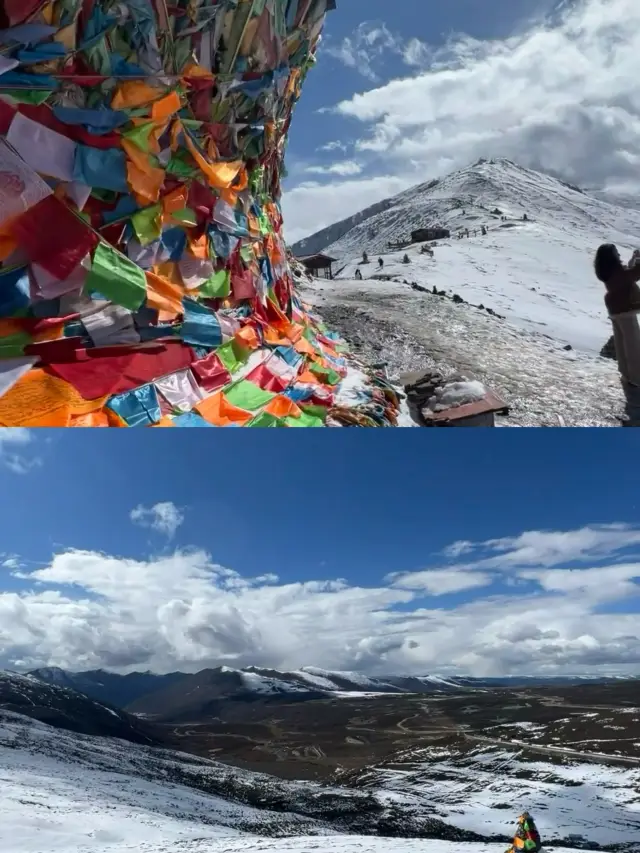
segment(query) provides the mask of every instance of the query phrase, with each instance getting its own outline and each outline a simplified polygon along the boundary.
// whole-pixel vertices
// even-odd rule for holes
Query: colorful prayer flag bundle
[[[55,0],[0,0],[0,426],[320,426],[330,422],[336,390],[347,371],[346,346],[303,307],[296,295],[282,232],[280,180],[292,111],[314,58],[327,10],[336,8],[332,0]]]

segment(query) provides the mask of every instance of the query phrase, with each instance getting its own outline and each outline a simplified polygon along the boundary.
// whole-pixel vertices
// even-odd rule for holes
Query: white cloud
[[[393,587],[411,590],[421,590],[437,596],[463,591],[490,585],[493,580],[493,576],[485,573],[469,571],[457,567],[449,569],[438,569],[415,572],[395,573],[387,577]]]
[[[606,525],[591,525],[571,531],[529,531],[514,537],[499,538],[477,543],[467,542],[456,543],[447,550],[451,556],[488,554],[475,565],[502,569],[534,565],[546,567],[580,561],[589,561],[595,556],[601,557],[613,555],[625,549],[637,547],[640,543],[640,528],[625,524],[610,524]]]
[[[331,141],[323,145],[318,148],[319,151],[325,151],[329,152],[338,151],[346,152],[348,149],[347,145],[339,141]]]
[[[328,183],[306,182],[288,190],[284,196],[286,238],[291,244],[311,233],[333,224],[350,215],[375,203],[383,198],[397,194],[408,187],[413,182],[391,176],[357,179],[349,178],[338,183],[332,181]]]
[[[389,50],[403,55],[404,47],[402,39],[392,33],[385,24],[365,21],[361,23],[350,37],[345,37],[340,44],[326,43],[323,48],[325,52],[348,67],[352,68],[371,81],[377,81],[379,78],[374,66]]]
[[[27,455],[23,452],[19,452],[16,448],[23,448],[32,441],[32,434],[29,430],[22,428],[0,428],[0,465],[18,475],[28,474],[33,469],[42,465],[42,461],[39,457],[32,455]]]
[[[250,578],[218,565],[204,551],[179,551],[163,558],[131,559],[78,549],[56,554],[47,565],[30,572],[20,568],[12,574],[24,583],[24,591],[0,593],[0,665],[19,667],[54,665],[79,669],[105,666],[124,671],[145,667],[164,672],[178,668],[190,671],[223,663],[291,668],[307,665],[378,672],[463,671],[481,675],[514,672],[593,672],[594,666],[610,672],[636,672],[640,667],[640,559],[628,556],[623,564],[613,560],[624,546],[617,540],[603,538],[608,531],[633,539],[633,529],[620,525],[565,532],[565,541],[574,544],[551,551],[540,542],[558,542],[558,535],[532,531],[472,548],[480,554],[493,547],[498,557],[521,554],[522,542],[536,541],[543,561],[535,563],[531,552],[513,559],[502,595],[483,588],[507,570],[487,571],[484,556],[474,563],[411,573],[395,573],[379,585],[364,587],[333,579],[288,583],[267,572]],[[454,592],[463,594],[464,603],[452,610],[439,605],[439,596]],[[583,569],[566,568],[559,553],[584,561]],[[586,530],[595,531],[590,553],[585,547]]]
[[[334,163],[326,166],[308,166],[305,171],[312,174],[348,176],[359,175],[362,171],[362,165],[355,161],[349,160]]]
[[[140,505],[133,509],[130,514],[130,519],[137,525],[148,528],[165,535],[169,538],[173,538],[177,530],[184,521],[184,515],[181,509],[171,502],[160,502],[148,508]]]
[[[549,170],[579,185],[616,187],[618,191],[640,189],[640,88],[640,4],[635,0],[582,0],[568,5],[548,24],[537,23],[512,38],[481,41],[456,35],[443,49],[414,41],[404,42],[388,31],[373,43],[390,45],[385,49],[401,51],[405,62],[420,71],[352,96],[336,106],[337,114],[361,126],[356,150],[368,158],[366,181],[333,181],[327,188],[331,209],[324,210],[319,191],[289,191],[284,198],[286,216],[296,223],[296,238],[302,237],[401,190],[479,159],[504,156],[529,167]],[[365,52],[370,61],[363,69],[373,67],[365,36],[376,29],[371,27],[350,40],[352,60],[357,61],[359,49]],[[316,73],[322,74],[322,60]]]

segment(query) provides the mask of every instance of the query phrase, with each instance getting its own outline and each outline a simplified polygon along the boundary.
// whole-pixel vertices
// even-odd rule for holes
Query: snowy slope
[[[626,254],[640,244],[640,204],[634,209],[611,196],[612,203],[583,192],[543,173],[522,168],[507,160],[481,162],[439,180],[418,186],[396,197],[388,207],[350,228],[346,220],[340,238],[324,248],[327,253],[339,259],[340,278],[352,280],[363,251],[368,251],[372,263],[360,267],[365,280],[378,273],[376,258],[381,254],[385,261],[384,274],[398,276],[423,286],[461,295],[466,301],[490,307],[521,328],[543,334],[587,352],[597,353],[611,332],[603,303],[602,285],[594,278],[591,264],[594,251],[601,242],[616,242]],[[411,265],[400,263],[406,249],[393,253],[387,243],[409,239],[412,229],[438,224],[451,230],[452,239],[439,241],[433,260],[417,253],[421,244],[408,248]],[[470,237],[458,241],[457,232],[470,230]],[[486,237],[479,233],[482,225],[489,229]]]
[[[640,769],[574,762],[558,763],[526,760],[520,753],[499,747],[482,747],[463,750],[453,745],[441,748],[434,747],[407,753],[387,765],[369,769],[354,775],[356,784],[374,792],[381,800],[403,805],[414,812],[435,815],[455,826],[488,836],[503,831],[505,816],[512,810],[530,810],[534,815],[543,838],[568,839],[572,836],[581,836],[589,842],[604,845],[627,845],[640,840]]]
[[[57,675],[57,684],[46,683],[31,675],[22,675],[14,672],[0,671],[0,709],[21,713],[55,726],[86,734],[121,738],[135,743],[150,744],[158,743],[157,732],[150,726],[124,711],[89,697],[72,688],[59,685],[66,680]]]
[[[414,840],[340,835],[330,825],[336,802],[335,796],[327,805],[327,821],[322,821],[322,801],[332,790],[310,784],[284,783],[186,755],[137,746],[118,741],[67,734],[17,714],[0,711],[0,849],[16,853],[95,853],[138,850],[142,853],[186,853],[260,851],[300,853],[331,850],[337,853],[502,853],[506,844],[423,839]],[[398,777],[388,782],[380,798],[389,800],[392,806],[405,805],[414,813],[422,795],[433,802],[439,789],[445,804],[429,805],[429,811],[451,812],[453,825],[467,823],[486,836],[507,838],[513,830],[515,799],[507,811],[491,814],[483,804],[492,794],[477,790],[486,784],[497,795],[502,769],[498,763],[478,774],[474,785],[431,781],[429,793],[425,781]],[[588,826],[605,844],[629,836],[627,807],[630,797],[619,779],[600,774],[588,780],[594,787],[591,800],[602,803],[607,795],[602,784],[611,785],[609,812],[601,809],[592,817],[586,811],[591,802],[584,798],[583,835]],[[240,802],[243,793],[255,792],[257,785],[265,804],[276,794],[277,812]],[[282,807],[286,803],[312,808],[315,802],[319,819],[308,818]],[[569,798],[567,811],[559,805],[553,815],[558,824],[571,824],[572,803]],[[352,798],[354,817],[358,816],[361,793],[343,788],[342,798]],[[541,827],[553,828],[544,813],[544,804],[538,801]],[[602,827],[595,827],[595,816],[603,820]],[[610,826],[617,814],[618,827]]]

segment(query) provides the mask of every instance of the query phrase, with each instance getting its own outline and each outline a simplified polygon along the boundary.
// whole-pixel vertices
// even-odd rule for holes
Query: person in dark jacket
[[[594,266],[596,277],[606,286],[605,303],[613,328],[616,356],[626,402],[627,426],[640,426],[640,327],[638,323],[638,315],[640,311],[640,266],[635,264],[635,256],[626,267],[615,244],[604,244],[599,247],[595,257]]]

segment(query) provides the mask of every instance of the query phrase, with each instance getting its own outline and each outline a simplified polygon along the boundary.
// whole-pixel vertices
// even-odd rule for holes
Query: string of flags
[[[392,387],[376,376],[355,407],[340,404],[340,387],[351,366],[347,346],[298,300],[283,236],[279,191],[291,114],[314,59],[326,12],[336,7],[333,0],[4,0],[0,4],[0,426],[152,426],[156,427],[378,425],[395,424],[399,402]]]

